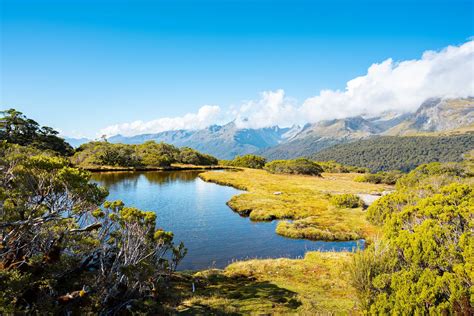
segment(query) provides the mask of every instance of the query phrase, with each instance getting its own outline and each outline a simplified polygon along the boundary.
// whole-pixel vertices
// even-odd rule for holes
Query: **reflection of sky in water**
[[[94,181],[108,187],[110,192],[109,200],[122,199],[127,205],[157,212],[158,226],[174,232],[176,242],[183,241],[188,250],[188,254],[181,264],[180,269],[200,269],[212,266],[223,267],[234,260],[250,258],[290,257],[294,258],[303,256],[307,250],[319,250],[323,251],[338,250],[351,250],[357,246],[357,242],[319,242],[290,239],[279,236],[275,233],[276,221],[268,223],[255,223],[232,212],[226,203],[232,196],[241,192],[233,188],[205,182],[197,177],[198,171],[180,171],[178,172],[119,172],[97,174],[93,174]]]

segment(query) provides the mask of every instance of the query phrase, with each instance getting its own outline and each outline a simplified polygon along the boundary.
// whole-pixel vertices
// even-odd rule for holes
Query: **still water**
[[[147,211],[156,211],[158,226],[174,233],[176,243],[183,241],[188,252],[178,269],[203,269],[211,267],[222,268],[232,261],[251,258],[269,258],[286,257],[293,258],[302,257],[306,251],[311,250],[327,251],[331,250],[340,251],[354,250],[357,246],[357,242],[330,242],[299,240],[285,238],[274,233],[277,221],[260,223],[255,223],[233,212],[225,203],[233,196],[243,192],[233,188],[205,182],[198,177],[199,171],[151,171],[147,172],[119,172],[99,173],[93,174],[93,180],[109,189],[110,193],[108,200],[121,199],[128,206],[134,206]]]

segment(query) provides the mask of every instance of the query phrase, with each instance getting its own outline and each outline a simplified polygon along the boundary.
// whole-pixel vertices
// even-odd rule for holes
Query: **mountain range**
[[[145,134],[127,137],[120,135],[113,136],[107,139],[113,143],[139,144],[150,140],[173,144],[179,147],[186,146],[215,156],[220,159],[231,159],[238,155],[254,153],[264,156],[270,159],[286,159],[304,156],[309,156],[321,150],[334,145],[346,143],[375,136],[401,136],[443,133],[458,131],[474,130],[474,97],[461,99],[450,99],[434,98],[426,100],[415,113],[403,113],[387,112],[377,116],[362,116],[322,121],[301,126],[295,126],[284,128],[276,126],[256,129],[240,128],[233,122],[223,125],[213,125],[201,130],[178,130],[168,131],[152,134]]]

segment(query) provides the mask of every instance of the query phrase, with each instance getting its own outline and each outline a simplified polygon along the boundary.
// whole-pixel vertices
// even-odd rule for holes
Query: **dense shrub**
[[[248,155],[238,156],[232,160],[224,160],[220,161],[220,164],[228,166],[241,167],[246,168],[261,169],[265,166],[266,162],[265,158],[260,156],[249,154]]]
[[[376,200],[367,210],[367,216],[368,220],[375,224],[380,225],[384,224],[387,219],[391,216],[393,212],[400,212],[408,205],[412,205],[425,196],[437,193],[442,187],[452,183],[456,183],[463,182],[472,176],[466,163],[430,163],[418,167],[409,173],[404,175],[399,178],[396,184],[396,191],[390,194],[384,196]]]
[[[145,166],[168,167],[173,163],[177,161],[180,152],[178,148],[172,145],[164,143],[157,143],[153,141],[148,141],[144,143],[139,145],[124,145],[127,146],[133,146],[138,155]]]
[[[132,207],[125,207],[121,201],[103,203],[108,191],[90,182],[90,174],[82,170],[70,167],[69,161],[64,158],[43,154],[36,150],[1,142],[0,147],[0,235],[2,239],[0,254],[0,314],[72,314],[77,313],[110,315],[135,312],[146,303],[150,313],[162,314],[156,295],[158,289],[166,286],[166,277],[172,273],[186,252],[182,244],[175,246],[173,242],[173,234],[156,228],[156,213],[143,211]]]
[[[322,167],[316,163],[310,160],[302,158],[291,160],[277,160],[270,162],[265,165],[264,169],[272,173],[296,174],[307,175],[319,176],[323,171]]]
[[[173,163],[180,163],[198,165],[213,165],[218,163],[217,158],[204,154],[200,153],[190,148],[185,147],[181,149],[169,144],[163,143],[157,143],[153,141],[148,141],[139,145],[115,144],[102,141],[100,142],[96,141],[80,145],[71,159],[74,164],[83,167],[105,166],[124,167],[168,167]]]
[[[215,165],[219,162],[218,161],[215,157],[205,154],[203,154],[193,149],[186,147],[182,147],[184,148],[181,148],[178,156],[178,160],[179,162],[184,164],[201,165]]]
[[[357,291],[362,307],[370,314],[457,314],[468,315],[473,314],[472,285],[472,263],[474,259],[474,236],[472,230],[474,202],[474,189],[472,185],[472,175],[467,169],[467,164],[447,164],[433,163],[418,167],[398,180],[396,192],[383,197],[372,204],[367,211],[368,219],[377,224],[383,224],[384,234],[382,240],[355,256],[351,269],[352,282]]]
[[[320,165],[323,168],[324,172],[333,173],[364,173],[369,172],[369,169],[367,168],[351,166],[341,164],[335,161],[317,161],[316,163]]]
[[[342,208],[355,208],[364,206],[364,204],[362,200],[357,195],[351,194],[337,194],[339,195],[335,195],[331,196],[330,201],[334,206]]]
[[[399,171],[391,171],[383,172],[385,171],[381,171],[374,174],[375,173],[370,173],[358,176],[354,179],[354,181],[361,182],[367,182],[377,184],[383,183],[382,184],[394,185],[399,178],[403,176],[403,173]]]

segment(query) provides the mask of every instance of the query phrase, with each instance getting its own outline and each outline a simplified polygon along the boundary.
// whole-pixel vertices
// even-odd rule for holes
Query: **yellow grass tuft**
[[[357,310],[355,290],[349,285],[349,275],[345,268],[351,261],[353,254],[349,253],[322,252],[308,252],[304,259],[280,259],[252,260],[233,263],[224,270],[209,270],[196,273],[192,277],[196,285],[196,292],[191,294],[189,290],[180,292],[183,296],[178,304],[177,310],[186,314],[253,314],[259,315],[273,314],[299,314],[303,315],[326,314],[357,314]]]
[[[247,169],[231,172],[204,172],[199,175],[204,180],[234,187],[248,192],[232,197],[227,203],[235,212],[248,217],[254,221],[268,221],[278,219],[291,219],[293,222],[279,222],[276,232],[281,235],[293,238],[303,238],[317,240],[351,240],[372,237],[378,230],[365,219],[365,212],[362,208],[344,209],[334,207],[329,201],[331,194],[351,193],[377,193],[391,188],[391,186],[359,182],[355,182],[354,178],[358,174],[341,174],[325,173],[322,177],[291,175],[271,174],[263,170]]]

